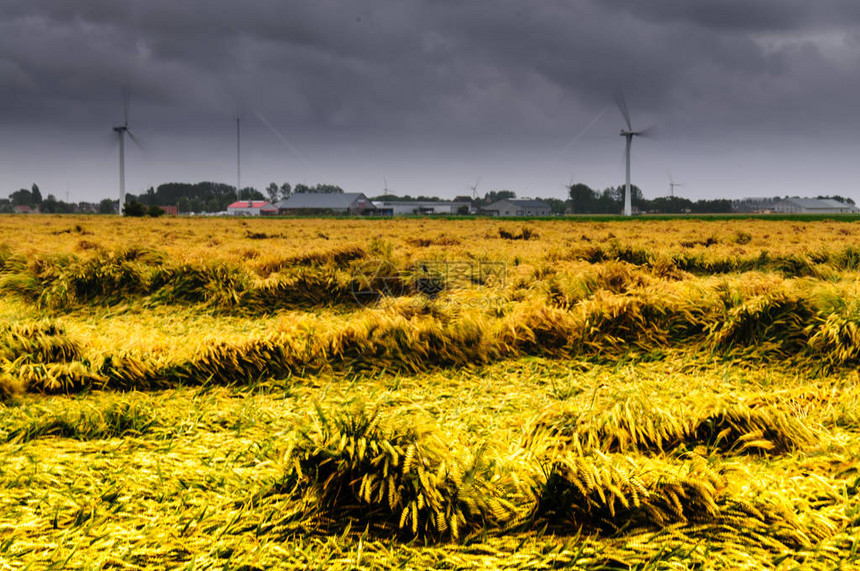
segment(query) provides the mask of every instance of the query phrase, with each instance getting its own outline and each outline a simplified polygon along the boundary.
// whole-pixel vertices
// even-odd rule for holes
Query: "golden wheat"
[[[487,220],[119,220],[112,217],[49,217],[0,219],[8,244],[0,249],[0,452],[4,460],[0,478],[0,560],[42,569],[63,562],[71,568],[303,568],[558,567],[849,568],[857,565],[858,463],[858,319],[860,236],[851,222],[697,221],[542,221],[525,224]]]

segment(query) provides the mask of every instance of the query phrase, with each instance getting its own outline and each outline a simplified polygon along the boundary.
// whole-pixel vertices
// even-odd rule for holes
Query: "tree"
[[[695,213],[728,213],[732,211],[732,205],[731,200],[725,199],[717,199],[713,200],[699,200],[692,204],[691,210]]]
[[[43,199],[39,188],[37,184],[33,183],[31,188],[32,200],[33,204],[38,205],[42,203]]]
[[[292,193],[292,189],[290,183],[284,182],[280,188],[280,194],[282,199],[288,199]]]
[[[622,186],[617,187],[608,187],[602,192],[602,196],[620,204],[623,203],[624,199],[625,188]]]
[[[566,213],[568,205],[567,201],[555,198],[545,198],[541,200],[550,206],[550,210],[551,214],[556,215],[562,215]]]
[[[275,182],[271,182],[266,188],[266,192],[268,195],[269,201],[273,203],[278,201],[280,193],[280,189]]]
[[[190,199],[188,206],[190,211],[199,213],[206,211],[206,206],[203,200],[195,197]]]
[[[139,197],[138,201],[145,205],[157,205],[159,202],[158,198],[153,187],[150,187],[144,194]]]
[[[116,214],[117,203],[111,199],[105,198],[100,201],[98,211],[99,214]]]
[[[13,206],[19,206],[24,205],[28,206],[33,205],[33,197],[31,192],[26,189],[20,189],[12,193],[9,198]]]
[[[485,193],[483,201],[484,204],[491,204],[496,202],[500,200],[509,199],[516,199],[516,192],[509,190],[501,190],[497,191],[493,190]]]
[[[151,194],[148,190],[140,199],[148,204],[167,205],[175,205],[182,211],[202,212],[210,203],[217,206],[209,211],[223,211],[231,203],[238,199],[235,187],[227,184],[205,181],[193,184],[187,183],[166,183],[159,186]],[[192,200],[200,200],[203,206],[196,208],[191,205]],[[185,199],[181,207],[180,200]]]
[[[579,183],[570,185],[569,190],[569,195],[571,202],[572,211],[576,213],[590,213],[594,212],[595,206],[599,199],[598,193],[585,184]]]
[[[310,187],[304,184],[300,183],[294,186],[293,192],[298,193],[312,193],[331,194],[342,193],[344,192],[342,188],[336,185],[327,184],[318,184],[313,187]]]
[[[342,188],[338,186],[329,184],[317,184],[310,192],[329,194],[339,194],[344,192]]]
[[[240,196],[237,200],[265,200],[265,196],[261,192],[256,189],[252,187],[244,187],[241,191]]]
[[[146,214],[151,217],[159,217],[165,214],[165,211],[160,208],[159,206],[155,205],[151,205],[146,210]]]
[[[141,217],[147,215],[147,208],[141,203],[136,201],[132,201],[127,203],[123,208],[123,215],[131,217]]]
[[[674,196],[672,197],[659,197],[651,200],[649,210],[664,213],[674,213],[678,214],[692,211],[693,203],[690,199]]]
[[[615,187],[608,187],[599,193],[595,192],[595,196],[590,207],[590,213],[613,214],[618,214],[622,208],[623,196],[623,189],[620,190]]]
[[[68,211],[60,206],[63,205],[66,203],[60,203],[53,194],[48,194],[47,198],[41,203],[40,211],[46,213],[60,213]]]

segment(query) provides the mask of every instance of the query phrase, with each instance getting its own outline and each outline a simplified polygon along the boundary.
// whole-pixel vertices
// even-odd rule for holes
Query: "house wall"
[[[857,212],[857,210],[849,205],[844,208],[827,207],[817,208],[808,208],[790,201],[784,201],[773,206],[772,212],[776,213],[791,214],[845,214]]]
[[[260,208],[228,208],[229,214],[233,215],[256,216],[260,215]]]
[[[382,207],[387,210],[390,209],[394,215],[412,215],[417,213],[450,215],[451,214],[456,214],[457,210],[462,204],[450,202],[422,202],[416,201],[414,202],[383,202]]]
[[[320,215],[343,214],[349,213],[349,210],[344,208],[284,208],[279,210],[280,214],[305,216]]]
[[[498,209],[492,211],[495,216],[509,217],[530,216],[542,217],[550,215],[550,208],[522,208],[515,205],[511,205],[509,206],[503,206]]]

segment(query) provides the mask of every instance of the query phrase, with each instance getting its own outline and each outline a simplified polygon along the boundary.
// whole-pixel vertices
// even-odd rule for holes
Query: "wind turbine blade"
[[[658,134],[658,130],[656,125],[652,125],[638,132],[638,136],[648,138],[654,138]]]
[[[616,95],[616,104],[623,117],[627,127],[627,130],[632,131],[633,129],[630,115],[626,100],[622,91],[619,91]]]
[[[129,117],[130,99],[128,89],[124,88],[122,92],[123,108],[123,115],[124,125],[126,126],[128,125]]]
[[[126,133],[129,137],[135,144],[136,146],[142,150],[145,150],[144,147],[139,140],[130,130],[126,130]]]

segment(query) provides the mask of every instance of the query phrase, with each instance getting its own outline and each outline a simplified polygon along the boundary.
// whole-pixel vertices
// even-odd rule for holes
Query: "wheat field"
[[[504,220],[119,219],[112,217],[0,217],[0,569],[831,569],[860,567],[860,388],[860,226],[850,221],[752,220],[509,221]]]

